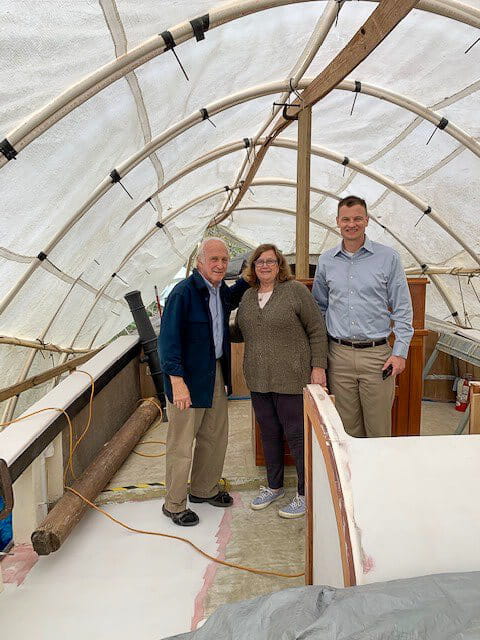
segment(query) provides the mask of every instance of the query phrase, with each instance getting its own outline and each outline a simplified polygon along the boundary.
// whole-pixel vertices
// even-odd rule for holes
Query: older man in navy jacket
[[[229,258],[227,245],[220,238],[207,238],[200,246],[197,259],[197,267],[189,278],[176,285],[167,299],[162,321],[159,339],[160,356],[167,398],[167,412],[169,421],[166,456],[166,496],[162,512],[180,526],[198,525],[199,519],[196,513],[187,508],[187,484],[191,466],[190,503],[206,502],[219,507],[228,507],[234,502],[228,493],[221,490],[218,483],[222,473],[228,435],[227,391],[231,393],[231,374],[229,324],[230,311],[236,307],[248,285],[242,278],[230,288],[223,282]],[[192,461],[192,447],[195,439],[195,448]]]

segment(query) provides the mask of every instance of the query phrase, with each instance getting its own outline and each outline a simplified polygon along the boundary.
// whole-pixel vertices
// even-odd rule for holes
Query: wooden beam
[[[272,141],[285,130],[298,114],[300,107],[306,108],[313,105],[327,95],[377,47],[395,27],[417,4],[418,0],[381,0],[379,4],[362,26],[339,54],[332,61],[308,86],[284,113],[279,119],[264,143],[260,148],[232,205],[215,220],[216,225],[227,218],[240,203],[254,178]]]
[[[309,229],[310,207],[310,176],[311,154],[311,122],[312,110],[310,106],[299,111],[298,120],[298,139],[297,162],[297,196],[296,219],[296,261],[295,272],[296,278],[309,278]]]
[[[42,373],[29,378],[19,383],[4,388],[0,390],[0,402],[5,400],[27,390],[43,383],[65,372],[76,368],[90,359],[102,349],[94,349],[88,353],[75,358],[65,363],[52,368]]]

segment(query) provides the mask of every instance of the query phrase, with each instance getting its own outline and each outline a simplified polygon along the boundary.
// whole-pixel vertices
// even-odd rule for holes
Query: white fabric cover
[[[1,202],[0,231],[0,300],[15,286],[31,262],[112,171],[166,129],[214,101],[240,91],[274,81],[287,81],[328,3],[321,1],[290,4],[261,11],[208,30],[200,43],[192,38],[175,48],[189,76],[188,83],[170,50],[156,57],[114,82],[67,114],[0,169]],[[153,301],[155,283],[161,291],[187,259],[214,214],[221,210],[228,193],[222,192],[187,209],[154,233],[122,267],[122,260],[142,237],[186,202],[233,183],[246,153],[245,148],[229,154],[182,178],[161,193],[123,224],[130,212],[189,163],[216,147],[256,136],[282,92],[251,100],[211,116],[212,122],[198,122],[159,148],[121,179],[123,185],[113,184],[65,234],[0,315],[0,334],[84,348],[105,343],[132,321],[123,294],[140,288],[145,304]],[[73,84],[154,35],[209,11],[211,4],[203,0],[80,0],[70,3],[6,0],[0,18],[1,77],[0,140]],[[474,253],[480,250],[479,193],[479,158],[446,133],[408,111],[386,101],[359,93],[351,116],[354,93],[336,89],[314,108],[312,143],[361,162],[410,190],[435,210]],[[359,80],[404,95],[435,110],[477,140],[480,133],[478,90],[480,44],[463,53],[479,37],[476,27],[416,8],[347,80]],[[444,230],[419,209],[374,180],[324,158],[312,157],[312,185],[341,197],[353,192],[367,199],[372,213],[426,264],[477,267],[473,258]],[[247,194],[240,206],[254,209],[236,212],[224,225],[251,245],[271,239],[287,252],[295,251],[295,218],[263,209],[267,206],[295,210],[295,189],[260,185]],[[346,2],[305,75],[314,78],[341,49],[376,7],[376,2]],[[463,278],[461,290],[456,276],[439,276],[463,323],[464,307],[473,326],[480,327],[480,280]],[[296,152],[277,147],[270,149],[256,178],[296,179]],[[0,346],[0,388],[18,381],[29,350]],[[312,193],[312,217],[334,227],[336,199]],[[399,249],[406,267],[419,265],[408,251],[372,219],[368,230],[370,237]],[[318,253],[338,242],[338,237],[312,224],[310,252]],[[434,285],[428,287],[428,313],[439,318],[452,317]],[[52,357],[37,354],[29,374],[52,366]],[[462,10],[480,16],[480,0],[468,0]],[[282,136],[296,141],[295,123]]]

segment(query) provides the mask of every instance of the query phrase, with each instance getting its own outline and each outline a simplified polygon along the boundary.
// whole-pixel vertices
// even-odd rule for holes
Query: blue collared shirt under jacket
[[[223,340],[223,309],[220,297],[220,286],[216,287],[213,285],[202,275],[210,294],[209,305],[212,323],[213,336],[215,348],[215,354],[217,360],[223,355],[223,350],[222,346]]]
[[[406,358],[413,331],[412,324],[412,307],[408,286],[399,255],[395,250],[382,244],[372,241],[366,237],[364,245],[351,257],[344,251],[341,244],[319,256],[312,292],[322,312],[325,316],[327,331],[330,336],[355,341],[380,339],[388,337],[393,327],[395,338],[392,354]]]
[[[216,352],[213,327],[213,318],[210,309],[210,293],[205,280],[195,268],[192,275],[176,285],[168,297],[162,317],[158,344],[166,394],[170,402],[173,402],[170,375],[183,377],[189,390],[193,408],[208,408],[212,406],[216,367]],[[224,380],[230,394],[231,392],[231,369],[229,323],[230,312],[237,307],[243,294],[250,286],[241,277],[230,289],[223,281],[219,287],[219,293],[222,310],[223,335],[222,340],[222,355],[220,359]]]

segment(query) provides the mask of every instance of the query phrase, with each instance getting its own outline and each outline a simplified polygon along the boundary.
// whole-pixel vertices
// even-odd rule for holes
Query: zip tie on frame
[[[467,53],[480,41],[480,38],[477,39],[477,40],[473,42],[473,44],[468,47],[464,53],[466,54]]]
[[[423,212],[421,216],[415,224],[414,226],[416,227],[423,218],[425,215],[429,215],[430,214],[432,210],[430,206],[428,206],[426,210]]]
[[[152,198],[153,197],[148,197],[145,201],[145,203],[151,204],[149,205],[155,210],[153,211],[157,211],[157,210],[153,204],[151,200]]]
[[[120,175],[116,169],[113,169],[109,174],[113,184],[119,183],[121,187],[122,187],[129,197],[133,200],[133,197],[128,191],[123,184],[122,184]]]
[[[346,156],[345,156],[341,164],[344,166],[342,177],[345,176],[346,167],[349,163],[350,161],[348,157]]]
[[[442,130],[445,129],[448,124],[448,119],[442,117],[438,124],[436,126],[425,145],[428,145],[436,131],[438,129]]]
[[[171,50],[175,57],[187,81],[189,81],[189,78],[177,54],[176,53],[175,48],[176,44],[172,35],[170,31],[167,30],[159,34],[164,41],[165,45],[165,51]]]
[[[190,21],[197,43],[198,42],[205,39],[205,32],[208,31],[210,25],[209,18],[209,13],[201,16]]]
[[[165,226],[164,223],[163,223],[159,221],[158,220],[155,224],[155,226],[159,228],[160,229],[161,229]]]
[[[250,159],[250,150],[252,141],[248,138],[243,138],[244,148],[245,146],[248,162]]]
[[[245,180],[240,180],[239,183],[240,188],[242,188],[245,182]],[[254,194],[254,193],[250,186],[246,188],[248,189],[248,190],[253,196]]]
[[[350,116],[352,116],[358,93],[360,93],[362,89],[361,82],[356,80],[355,83],[355,89],[354,87],[355,94],[353,102],[350,113]]]
[[[16,159],[17,153],[18,153],[8,140],[6,137],[5,139],[0,142],[0,151],[8,161],[13,160],[11,159]]]
[[[111,277],[112,279],[116,277],[120,280],[126,285],[129,286],[127,282],[120,276],[119,277],[118,273],[114,272]]]
[[[37,255],[37,259],[41,260],[39,261],[43,261],[47,258],[47,254],[42,251]]]
[[[206,108],[202,108],[199,110],[202,117],[202,119],[203,121],[208,120],[212,126],[214,126],[216,129],[216,126],[212,120],[211,120],[208,112]]]

